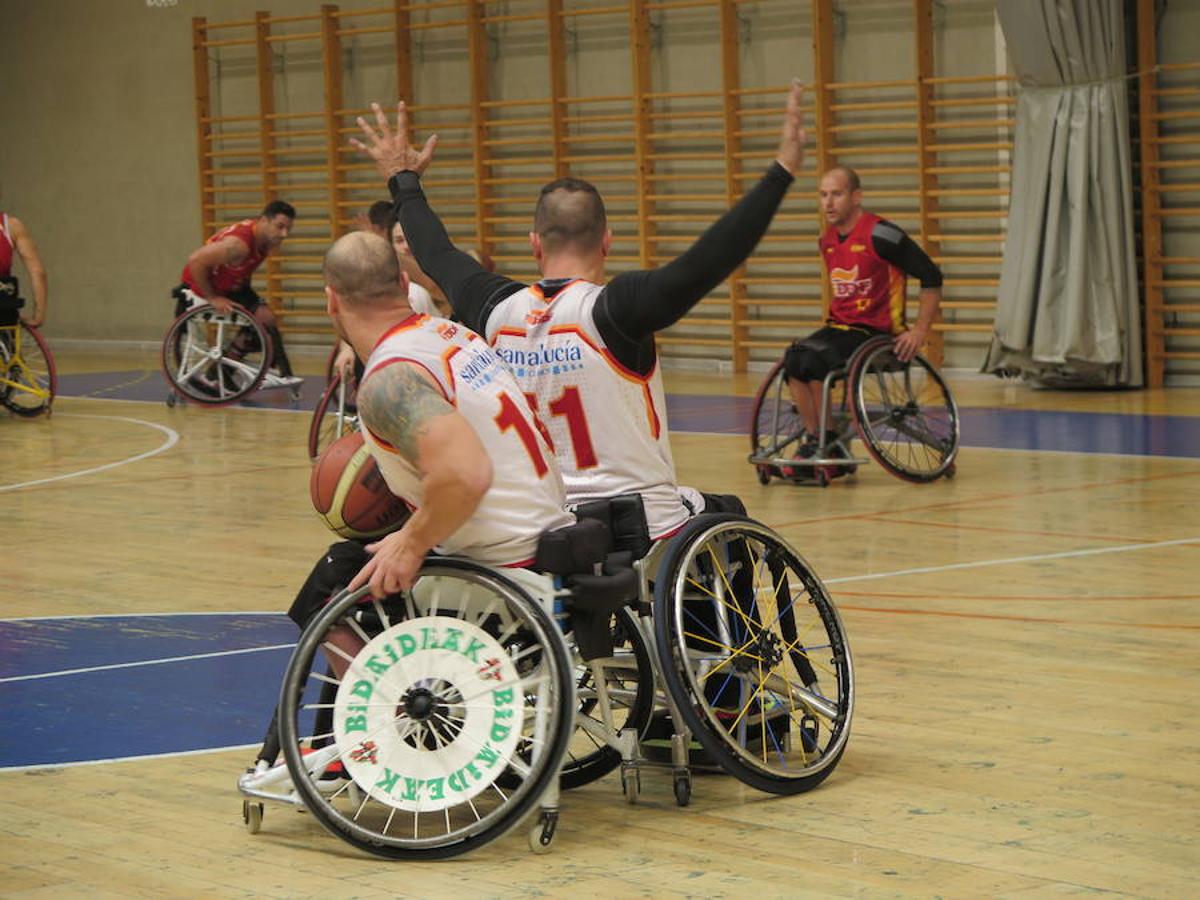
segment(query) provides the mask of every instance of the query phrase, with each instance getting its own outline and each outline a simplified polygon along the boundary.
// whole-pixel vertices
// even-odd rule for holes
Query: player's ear
[[[409,297],[411,285],[411,279],[407,272],[401,269],[399,282],[403,293],[406,298]]]
[[[324,290],[326,298],[326,311],[328,315],[333,316],[337,315],[340,310],[340,299],[334,289],[330,285],[325,285]]]
[[[529,240],[532,253],[536,261],[541,262],[544,254],[544,250],[540,236],[532,230],[529,234]]]
[[[611,228],[606,228],[601,245],[602,256],[607,257],[609,254],[613,237],[613,233]]]

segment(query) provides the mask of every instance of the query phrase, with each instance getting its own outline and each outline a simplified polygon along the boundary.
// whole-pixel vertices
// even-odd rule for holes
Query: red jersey
[[[867,327],[885,333],[898,334],[905,331],[906,274],[876,254],[872,241],[872,231],[881,218],[864,210],[850,233],[842,239],[833,225],[824,232],[819,241],[821,255],[832,283],[832,298],[829,315],[829,324]]]
[[[246,244],[250,251],[248,256],[240,263],[234,266],[220,265],[210,270],[209,276],[213,289],[217,295],[223,295],[249,284],[253,273],[266,257],[266,253],[259,251],[254,233],[255,219],[246,219],[224,229],[208,239],[205,244],[212,244],[231,236],[237,238]],[[191,289],[198,292],[197,287],[187,265],[184,267],[182,281]]]
[[[8,278],[11,274],[13,257],[14,243],[10,232],[9,219],[6,213],[0,213],[0,277]]]

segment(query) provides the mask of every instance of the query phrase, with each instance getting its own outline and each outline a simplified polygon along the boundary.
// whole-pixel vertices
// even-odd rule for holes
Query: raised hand
[[[405,102],[400,100],[397,107],[396,128],[393,132],[379,104],[373,102],[371,106],[375,117],[375,127],[371,126],[364,117],[358,117],[357,122],[367,139],[366,143],[354,138],[349,142],[360,151],[374,160],[378,169],[385,179],[404,170],[422,174],[432,160],[438,138],[436,134],[430,136],[418,152],[411,144],[409,138]]]
[[[798,172],[803,162],[804,154],[804,146],[807,142],[807,135],[803,125],[803,115],[801,109],[805,91],[803,84],[798,78],[793,78],[791,83],[783,121],[782,132],[777,161],[793,175]]]

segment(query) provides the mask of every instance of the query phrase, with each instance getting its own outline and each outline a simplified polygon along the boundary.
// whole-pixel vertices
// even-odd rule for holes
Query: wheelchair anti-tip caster
[[[680,807],[685,807],[689,805],[691,797],[692,789],[691,776],[690,771],[685,769],[681,770],[678,769],[674,771],[673,782],[673,787],[676,804]]]
[[[174,408],[177,404],[178,400],[178,396],[173,392],[166,397],[166,405],[170,408]]]
[[[248,833],[253,834],[258,834],[261,828],[264,812],[264,804],[260,802],[252,802],[248,800],[243,800],[243,819]]]
[[[529,846],[534,854],[543,854],[549,852],[555,835],[559,817],[558,810],[542,810],[533,826],[528,833]]]
[[[636,804],[641,791],[640,768],[636,762],[622,763],[621,770],[621,783],[623,794],[628,804],[632,805]]]

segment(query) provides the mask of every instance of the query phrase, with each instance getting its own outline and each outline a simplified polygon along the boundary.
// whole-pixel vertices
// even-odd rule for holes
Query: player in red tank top
[[[45,320],[48,298],[48,284],[46,272],[31,235],[21,220],[5,213],[0,213],[0,295],[17,295],[17,280],[11,276],[14,254],[21,259],[33,282],[34,305],[33,315],[24,319],[29,326],[40,327]]]
[[[940,305],[942,278],[940,270],[916,243],[897,226],[861,208],[862,192],[858,174],[845,166],[826,171],[820,182],[821,208],[828,226],[819,241],[821,256],[832,285],[832,298],[826,326],[792,345],[785,354],[784,366],[792,398],[804,421],[807,438],[798,455],[806,458],[814,454],[822,428],[829,432],[830,422],[818,422],[823,378],[832,370],[842,366],[860,345],[876,334],[896,335],[895,354],[904,361],[912,358],[925,342]],[[921,286],[918,321],[908,329],[905,315],[906,275],[919,279]]]
[[[182,284],[173,292],[179,301],[176,311],[177,316],[187,308],[181,289],[186,288],[206,301],[222,314],[230,312],[235,302],[252,315],[270,333],[275,350],[273,362],[285,378],[293,378],[290,365],[274,313],[251,286],[252,275],[261,263],[280,246],[291,230],[296,214],[294,208],[286,201],[277,200],[269,202],[256,219],[248,219],[226,228],[214,235],[190,255],[182,274]]]

